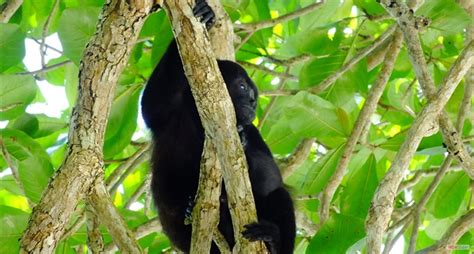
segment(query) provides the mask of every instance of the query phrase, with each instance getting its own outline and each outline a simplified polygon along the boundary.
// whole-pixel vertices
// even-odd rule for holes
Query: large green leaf
[[[345,60],[345,56],[339,52],[336,54],[330,55],[326,57],[322,58],[317,58],[306,64],[302,69],[300,73],[300,81],[302,87],[309,87],[317,85],[327,77],[332,74],[340,68]]]
[[[354,0],[354,4],[364,12],[365,12],[370,15],[375,16],[380,16],[386,13],[383,7],[377,1],[369,0]]]
[[[20,130],[26,133],[31,137],[36,138],[44,137],[49,135],[64,128],[68,125],[63,119],[49,117],[43,114],[33,115],[26,113],[15,120],[15,121],[12,125],[13,128]]]
[[[311,195],[319,193],[326,185],[329,179],[333,174],[335,169],[343,150],[343,144],[338,147],[330,151],[325,155],[319,159],[307,173],[308,174],[304,176],[305,180],[301,189],[303,194],[307,194]]]
[[[294,141],[305,137],[325,138],[324,141],[332,141],[326,145],[332,148],[343,142],[347,134],[344,128],[340,118],[337,113],[337,109],[329,102],[315,95],[310,94],[306,92],[300,92],[289,100],[283,113],[284,117],[280,118],[270,131],[267,137],[267,142],[274,152],[283,154],[291,152],[288,148],[288,143],[294,143]]]
[[[26,134],[18,130],[8,129],[0,129],[0,138],[3,142],[8,152],[17,164],[20,181],[21,181],[28,198],[35,203],[39,201],[42,193],[53,173],[53,169],[48,155],[38,143]]]
[[[18,116],[22,114],[28,105],[34,100],[37,91],[37,87],[35,81],[33,77],[28,75],[21,76],[17,75],[0,75],[0,120],[8,120],[13,119]]]
[[[60,4],[52,16],[52,9],[54,5],[55,0],[44,0],[40,1],[34,0],[24,0],[21,9],[21,16],[22,14],[21,25],[23,31],[29,31],[29,37],[40,38],[44,32],[44,25],[49,17],[48,35],[55,32],[58,24],[59,18],[64,7]]]
[[[0,234],[0,253],[18,253],[19,249],[19,241],[26,227],[28,222],[29,214],[21,210],[14,208],[6,206],[0,206],[0,223],[1,227]]]
[[[135,131],[137,125],[138,105],[138,101],[141,89],[141,85],[136,85],[128,88],[116,97],[113,103],[106,130],[104,149],[104,157],[109,158],[121,151],[129,144],[132,136]]]
[[[363,166],[350,174],[349,178],[342,193],[341,202],[341,213],[347,215],[355,216],[361,219],[365,219],[367,215],[373,195],[378,185],[377,172],[376,166],[377,162],[374,155],[372,154]]]
[[[458,211],[461,205],[465,195],[468,191],[469,187],[469,178],[463,171],[451,173],[445,176],[434,193],[429,202],[427,207],[429,208],[430,213],[434,215],[437,218],[444,218],[449,217],[455,215]]]
[[[0,73],[13,66],[21,62],[25,55],[25,46],[24,42],[25,38],[25,34],[21,31],[19,26],[16,24],[12,24],[0,23]]]
[[[364,224],[364,219],[356,217],[348,216],[333,213],[323,226],[312,239],[305,253],[318,254],[316,253],[335,254],[346,253],[347,249],[353,245],[365,235]]]
[[[81,7],[79,8],[73,8],[64,10],[60,19],[60,23],[58,29],[58,34],[64,50],[64,55],[73,61],[78,66],[84,49],[90,38],[94,33],[96,29],[96,24],[99,16],[100,8],[92,7]]]
[[[161,12],[154,16],[155,18],[147,20],[145,29],[150,30],[149,26],[153,28],[152,33],[155,37],[154,38],[151,58],[152,66],[156,65],[163,55],[174,37],[172,31],[171,26],[164,12]]]
[[[444,35],[461,32],[472,22],[472,20],[467,12],[453,0],[432,0],[428,1],[425,1],[423,5],[417,10],[417,15],[422,15],[431,19],[430,28],[438,34],[442,33]]]

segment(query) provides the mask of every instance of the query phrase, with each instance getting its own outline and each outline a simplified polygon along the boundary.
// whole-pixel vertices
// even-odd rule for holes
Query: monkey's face
[[[237,123],[241,125],[246,125],[251,123],[255,118],[255,112],[257,104],[258,94],[257,88],[253,82],[248,76],[244,69],[236,63],[228,61],[219,61],[219,66],[225,82],[233,103],[234,107],[236,113]]]

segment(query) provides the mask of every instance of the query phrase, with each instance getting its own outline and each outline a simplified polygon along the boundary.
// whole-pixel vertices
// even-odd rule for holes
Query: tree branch
[[[205,36],[207,34],[204,28],[193,15],[191,9],[192,3],[187,0],[180,0],[176,1],[168,0],[163,3],[173,26],[173,31],[175,35],[187,78],[190,84],[191,89],[206,135],[217,149],[217,156],[223,169],[223,173],[236,242],[235,249],[236,253],[264,253],[265,247],[261,242],[251,243],[242,237],[243,226],[256,221],[256,211],[250,182],[248,176],[248,170],[239,137],[236,130],[235,112],[216,61],[211,52],[211,47]]]
[[[158,217],[156,217],[152,219],[137,227],[133,232],[137,239],[143,238],[143,237],[155,232],[159,232],[162,231],[162,228]],[[116,244],[114,242],[110,242],[112,243],[107,244],[104,250],[104,253],[108,253],[111,254],[115,253],[118,249]]]
[[[67,60],[65,61],[48,66],[44,66],[44,67],[38,70],[33,71],[16,73],[15,75],[33,75],[46,72],[52,70],[53,70],[60,67],[72,62],[71,60]]]
[[[6,0],[6,2],[1,5],[0,8],[0,23],[7,23],[14,14],[22,4],[23,2],[23,0]]]
[[[463,51],[451,68],[439,88],[437,93],[427,104],[415,120],[410,128],[404,141],[395,157],[389,170],[380,183],[375,194],[371,205],[366,223],[368,253],[380,253],[382,242],[383,233],[387,226],[390,219],[390,215],[393,209],[393,204],[397,191],[399,185],[404,175],[404,170],[407,168],[410,161],[423,137],[432,126],[433,121],[440,113],[459,83],[462,77],[467,71],[471,65],[474,59],[474,53],[473,51],[474,43],[471,42]]]
[[[404,35],[405,41],[407,45],[410,60],[418,80],[426,97],[430,100],[436,93],[436,87],[426,64],[417,29],[423,26],[425,21],[414,16],[413,10],[409,8],[404,4],[399,1],[389,0],[384,0],[382,3],[383,7],[396,19]],[[444,141],[447,146],[449,151],[455,156],[471,179],[474,179],[474,162],[461,141],[461,137],[454,126],[451,122],[446,112],[442,111],[439,117],[439,125],[442,132]],[[460,75],[464,76],[466,72],[454,72],[455,75]],[[468,70],[472,63],[468,64]]]
[[[138,200],[139,197],[150,188],[151,178],[150,174],[149,173],[146,177],[145,175],[145,179],[142,183],[132,195],[129,200],[128,200],[124,206],[126,209],[130,209],[131,205]]]
[[[57,10],[59,6],[59,0],[55,0],[52,7],[51,8],[50,14],[48,16],[44,24],[42,34],[42,38],[40,46],[41,66],[44,68],[46,65],[45,61],[46,49],[46,38],[48,34],[50,24],[51,24],[52,17],[55,15]]]
[[[131,156],[124,162],[117,167],[110,175],[106,180],[106,183],[110,193],[113,194],[118,187],[121,183],[120,179],[121,179],[125,172],[129,171],[130,168],[133,169],[139,164],[146,160],[149,156],[148,151],[149,153],[151,147],[150,143],[141,144],[141,147]]]
[[[104,134],[108,116],[114,95],[115,86],[120,74],[125,66],[135,41],[143,24],[144,20],[151,8],[152,2],[145,0],[125,1],[111,0],[104,6],[97,30],[85,50],[80,68],[78,100],[72,114],[70,127],[68,148],[64,162],[51,181],[42,196],[40,203],[34,208],[27,228],[21,240],[21,252],[30,252],[53,253],[78,202],[91,189],[97,178],[103,176],[102,150],[104,141]]]
[[[213,236],[212,232],[218,231],[217,227],[219,222],[220,215],[219,213],[222,177],[222,170],[215,153],[209,152],[213,149],[208,147],[213,145],[210,140],[206,139],[204,143],[203,153],[201,161],[198,190],[197,189],[196,199],[200,201],[194,205],[192,216],[192,236],[193,236],[191,244],[190,253],[208,253],[210,252]],[[201,232],[211,232],[208,234],[204,234]]]
[[[273,76],[288,80],[294,81],[298,81],[300,79],[299,78],[293,75],[283,72],[278,72],[274,70],[268,68],[262,65],[253,64],[248,62],[243,61],[239,61],[238,63],[245,67],[255,69],[269,74]]]
[[[414,208],[412,213],[413,219],[413,224],[412,231],[409,243],[408,252],[410,254],[414,253],[416,245],[416,242],[418,234],[418,230],[420,223],[420,219],[421,213],[423,209],[434,192],[449,168],[454,156],[448,155],[442,165],[440,169],[436,174],[433,180],[418,203]]]
[[[391,37],[395,30],[397,26],[393,25],[385,31],[382,35],[369,46],[365,48],[358,53],[346,63],[336,72],[332,74],[318,84],[308,89],[309,92],[316,94],[323,92],[326,89],[347,71],[357,63],[371,52],[382,44],[389,38]]]
[[[108,230],[113,240],[122,252],[127,253],[141,253],[142,251],[135,239],[134,235],[128,228],[128,227],[112,202],[110,196],[103,183],[102,179],[98,179],[96,183],[95,183],[87,200],[90,205],[94,208],[94,212],[102,223]]]
[[[471,209],[464,215],[454,222],[444,234],[442,238],[434,245],[416,253],[423,254],[447,254],[452,252],[455,245],[461,237],[463,235],[469,230],[474,229],[474,209]]]
[[[301,142],[296,148],[291,155],[279,162],[279,167],[282,174],[282,179],[287,179],[290,175],[294,173],[294,171],[300,167],[308,157],[312,147],[316,139],[314,138],[304,138]]]
[[[331,201],[337,188],[340,184],[344,176],[356,145],[365,127],[370,123],[370,119],[377,107],[377,105],[393,70],[395,62],[402,46],[403,39],[401,31],[397,30],[394,34],[393,39],[386,54],[381,71],[378,76],[376,81],[371,89],[362,109],[356,121],[351,134],[345,145],[342,155],[332,176],[322,192],[322,196],[320,210],[320,224],[322,225],[329,217],[329,209]]]
[[[104,241],[102,235],[100,231],[100,222],[98,217],[95,213],[94,209],[89,205],[86,205],[85,211],[86,209],[87,241],[88,249],[93,253],[103,253],[104,249]]]

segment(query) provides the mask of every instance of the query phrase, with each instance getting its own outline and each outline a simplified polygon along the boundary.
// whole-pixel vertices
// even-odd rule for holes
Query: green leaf
[[[312,239],[307,249],[306,253],[316,254],[319,253],[330,254],[335,253],[333,254],[347,253],[345,251],[365,235],[364,224],[364,219],[338,214],[332,214],[323,226]]]
[[[300,29],[303,31],[307,31],[310,29],[324,25],[332,21],[341,19],[335,15],[338,11],[342,4],[342,1],[325,1],[325,3],[317,10],[301,17],[300,18]],[[314,3],[314,1],[305,1],[309,4]]]
[[[267,137],[267,143],[275,153],[288,153],[292,151],[288,149],[288,144],[305,137],[325,138],[325,141],[331,141],[327,146],[331,148],[336,146],[343,142],[346,136],[346,132],[337,114],[337,109],[329,102],[315,95],[310,94],[306,92],[300,92],[294,96],[287,102],[285,111],[282,113],[284,117],[280,117],[278,121],[273,125]]]
[[[377,162],[375,156],[372,154],[364,165],[350,174],[349,178],[347,182],[341,197],[341,213],[347,215],[355,216],[361,219],[365,219],[367,215],[373,195],[378,185],[377,172],[376,166]]]
[[[454,172],[445,176],[431,198],[428,205],[430,213],[431,213],[437,218],[444,218],[449,217],[455,215],[458,211],[461,205],[465,195],[468,191],[469,185],[469,179],[467,175],[463,172]]]
[[[8,120],[13,119],[18,116],[22,114],[28,105],[34,100],[37,91],[37,87],[35,81],[33,77],[28,75],[23,76],[17,75],[0,75],[0,120]]]
[[[26,133],[31,137],[36,138],[44,137],[52,134],[55,132],[67,127],[67,123],[62,119],[56,118],[52,118],[42,114],[33,115],[26,113],[15,120],[15,121],[12,127],[16,129],[20,130]]]
[[[339,41],[337,40],[331,40],[328,35],[329,27],[319,27],[308,31],[303,30],[291,36],[289,36],[286,43],[284,43],[278,51],[278,54],[290,57],[299,55],[305,53],[309,53],[313,55],[322,56],[326,56],[321,61],[318,61],[318,63],[327,63],[334,59],[328,58],[326,55],[333,53],[338,49]],[[336,54],[341,54],[341,51]],[[341,31],[337,30],[336,33]]]
[[[36,38],[42,37],[44,24],[50,15],[54,4],[54,0],[44,0],[40,1],[34,0],[24,0],[21,9],[21,16],[22,14],[21,25],[23,31],[29,31],[29,36]],[[51,17],[48,32],[53,33],[56,29],[58,20],[62,10],[61,4],[59,10],[55,12],[55,15]]]
[[[338,53],[322,58],[317,58],[307,63],[302,69],[300,73],[300,84],[302,88],[308,87],[312,87],[317,85],[327,77],[337,71],[342,65],[345,59],[345,55]]]
[[[113,103],[106,130],[104,149],[104,157],[109,158],[121,151],[129,144],[137,125],[138,107],[138,101],[141,89],[141,85],[136,85],[128,88],[116,97]]]
[[[64,84],[66,79],[65,76],[67,65],[72,65],[74,64],[70,62],[63,65],[52,70],[50,70],[45,73],[45,77],[47,81],[51,84],[61,86],[65,85]],[[60,64],[63,63],[68,60],[66,57],[62,56],[61,57],[55,58],[50,60],[46,65],[49,66],[56,64]]]
[[[75,102],[77,98],[78,87],[79,81],[78,74],[79,76],[79,69],[76,65],[72,64],[67,64],[65,70],[65,86],[66,96],[70,105],[75,105]]]
[[[0,206],[0,224],[2,228],[0,231],[0,253],[19,253],[19,241],[26,227],[28,222],[29,214],[19,209],[14,208],[6,206]]]
[[[333,174],[343,150],[343,144],[338,147],[328,152],[327,154],[320,158],[318,160],[310,170],[308,171],[302,186],[301,189],[303,194],[307,194],[311,195],[319,193],[326,185],[329,179]]]
[[[157,17],[149,22],[152,27],[153,31],[154,38],[151,59],[152,65],[155,66],[161,58],[167,49],[170,43],[174,37],[172,31],[171,26],[164,12],[162,12],[157,14]],[[152,25],[151,21],[154,21]]]
[[[468,13],[453,0],[431,0],[429,1],[425,1],[423,5],[417,10],[417,15],[421,15],[427,17],[431,19],[430,27],[432,31],[430,32],[435,32],[438,34],[443,33],[443,35],[454,34],[452,33],[462,32],[472,21]]]
[[[0,132],[0,139],[2,139],[7,150],[11,157],[16,160],[20,179],[22,183],[28,198],[35,203],[39,201],[42,193],[53,173],[53,169],[50,162],[48,154],[43,149],[37,142],[21,131],[10,129],[2,129]]]
[[[0,60],[0,73],[11,67],[16,65],[20,63],[23,59],[25,55],[25,46],[24,42],[25,38],[25,34],[21,31],[19,26],[16,24],[0,23]]]
[[[99,16],[100,8],[92,7],[82,7],[78,8],[65,9],[60,19],[60,23],[58,29],[58,34],[64,50],[64,55],[71,59],[78,67],[82,56],[83,51],[90,38],[94,33],[96,29],[96,24]]]
[[[383,7],[377,1],[369,0],[354,0],[354,5],[355,5],[363,11],[370,15],[375,16],[379,16],[386,13]]]

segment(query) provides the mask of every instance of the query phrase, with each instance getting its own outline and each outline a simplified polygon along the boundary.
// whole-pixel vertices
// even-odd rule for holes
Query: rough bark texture
[[[87,236],[87,245],[90,252],[95,253],[102,253],[104,250],[104,242],[103,237],[100,231],[100,222],[98,217],[95,213],[94,209],[89,205],[87,205],[85,209],[86,216]]]
[[[196,197],[197,201],[193,209],[192,234],[191,253],[209,253],[213,236],[213,231],[217,230],[217,226],[219,221],[219,208],[220,204],[219,200],[221,192],[222,174],[222,169],[220,165],[214,149],[210,140],[206,138],[204,145],[203,155],[201,159],[201,163],[199,181],[199,185]]]
[[[233,25],[228,15],[221,4],[220,0],[207,0],[215,14],[215,23],[213,27],[209,32],[211,44],[214,52],[214,54],[217,59],[235,61],[235,55],[233,43],[234,41],[234,36]]]
[[[93,186],[87,201],[94,208],[94,212],[97,216],[102,224],[107,228],[114,242],[123,253],[140,253],[142,252],[140,247],[136,241],[133,233],[128,228],[122,217],[120,215],[112,202],[109,194],[103,183],[102,179],[98,179],[97,182]]]
[[[211,245],[211,241],[214,240],[221,250],[221,253],[230,252],[230,249],[224,238],[218,233],[217,226],[219,221],[220,215],[219,211],[220,205],[219,199],[221,191],[222,181],[222,168],[216,156],[217,153],[215,145],[206,136],[206,139],[201,160],[199,186],[195,199],[195,205],[193,211],[191,249],[191,253],[209,253]],[[215,57],[221,59],[234,60],[233,35],[233,27],[229,17],[223,8],[219,0],[207,0],[214,12],[215,16],[215,23],[213,27],[209,32],[211,42]]]
[[[6,2],[1,5],[0,8],[0,23],[7,23],[14,14],[16,12],[23,2],[23,0],[6,0]]]
[[[426,132],[431,128],[433,122],[442,110],[462,78],[470,67],[474,59],[473,45],[472,41],[463,51],[451,68],[437,92],[417,117],[408,132],[404,142],[401,146],[399,151],[396,155],[389,170],[380,183],[375,194],[371,205],[366,223],[367,239],[368,253],[380,253],[384,232],[387,227],[392,212],[397,189],[404,176],[404,171],[407,167],[418,146]]]
[[[95,180],[103,175],[102,150],[107,119],[114,94],[114,88],[120,74],[127,63],[128,57],[146,16],[151,8],[152,1],[126,1],[112,0],[106,3],[101,14],[98,29],[86,48],[80,68],[78,100],[72,114],[70,128],[68,149],[64,162],[51,181],[45,191],[39,204],[34,208],[27,228],[21,240],[21,253],[52,253],[57,245],[64,231],[65,225],[69,220],[79,200],[89,192]]]
[[[399,1],[386,0],[381,3],[387,11],[396,19],[400,28],[404,34],[405,42],[406,42],[410,60],[417,78],[426,97],[430,100],[436,93],[436,88],[426,63],[418,34],[417,28],[423,26],[424,19],[417,18],[409,7]],[[443,135],[443,138],[448,149],[460,163],[471,179],[474,179],[474,162],[461,141],[461,137],[450,120],[446,112],[443,110],[439,117],[439,125]]]
[[[181,56],[184,65],[184,69],[192,90],[203,126],[207,135],[217,148],[217,156],[223,168],[223,173],[234,230],[234,234],[237,238],[234,253],[264,253],[264,245],[260,243],[251,243],[241,238],[242,226],[256,221],[256,211],[247,170],[246,162],[236,129],[236,122],[234,110],[216,61],[212,54],[212,50],[203,25],[193,16],[191,7],[193,3],[187,0],[171,1],[164,1],[164,6],[170,18]]]

